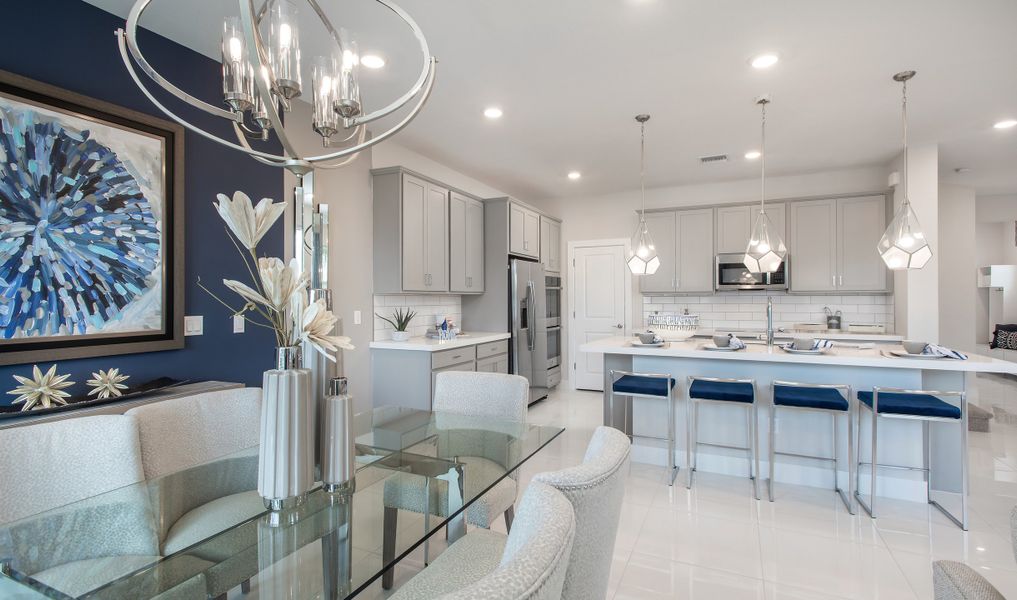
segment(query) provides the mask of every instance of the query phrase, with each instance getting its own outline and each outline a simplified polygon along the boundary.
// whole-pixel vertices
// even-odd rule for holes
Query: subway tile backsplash
[[[647,317],[658,312],[662,314],[681,314],[687,308],[690,314],[699,314],[701,329],[764,329],[766,325],[766,303],[768,294],[774,298],[774,327],[789,327],[797,323],[826,322],[825,306],[834,311],[840,310],[842,314],[842,327],[846,328],[849,323],[886,324],[887,333],[892,333],[894,328],[894,301],[892,295],[806,296],[759,291],[721,292],[713,295],[693,296],[643,295],[643,310],[644,326]]]
[[[390,332],[394,330],[393,326],[376,316],[379,314],[391,319],[395,308],[410,308],[417,313],[407,329],[414,336],[423,336],[436,322],[440,322],[446,318],[451,318],[456,325],[461,327],[462,316],[461,295],[374,295],[374,340],[390,340]]]

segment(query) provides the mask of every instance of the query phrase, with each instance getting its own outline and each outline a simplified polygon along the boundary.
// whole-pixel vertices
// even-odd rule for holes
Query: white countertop
[[[790,354],[775,346],[771,349],[764,344],[749,344],[746,349],[732,352],[709,351],[702,348],[706,341],[698,339],[681,342],[671,342],[660,348],[640,348],[631,345],[632,338],[619,336],[593,341],[579,347],[580,352],[643,356],[786,363],[886,368],[980,372],[1017,374],[1017,363],[971,354],[967,360],[898,358],[885,356],[880,352],[885,349],[902,350],[901,346],[881,345],[873,349],[861,349],[836,347],[821,355]]]
[[[833,340],[862,342],[867,341],[879,343],[891,343],[903,341],[904,336],[898,334],[850,332],[845,330],[827,330],[823,331],[775,331],[775,339],[784,339],[791,340],[797,337],[809,337]],[[717,332],[722,333],[732,333],[743,339],[753,339],[757,336],[764,336],[759,339],[765,339],[765,331],[748,330],[702,329],[697,329],[695,336],[710,338]]]
[[[466,332],[466,335],[460,335],[451,340],[441,340],[423,337],[413,337],[406,341],[396,341],[390,340],[372,341],[368,347],[374,349],[405,350],[431,352],[464,347],[508,339],[512,336],[508,333],[478,332]]]

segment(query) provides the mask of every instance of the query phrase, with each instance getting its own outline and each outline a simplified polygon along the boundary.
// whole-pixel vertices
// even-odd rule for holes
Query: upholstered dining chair
[[[534,482],[524,492],[515,524],[508,536],[481,529],[473,530],[441,554],[432,564],[416,575],[392,596],[390,600],[424,600],[436,598],[447,600],[556,600],[562,597],[562,591],[576,532],[576,519],[571,503],[561,492],[545,484]]]
[[[143,485],[144,478],[136,419],[121,414],[66,419],[54,422],[0,430],[0,555],[14,560],[16,569],[71,596],[81,595],[110,580],[156,562],[159,557],[159,544],[154,514]]]
[[[557,471],[538,473],[532,480],[550,485],[563,493],[572,503],[577,523],[575,541],[566,575],[562,596],[563,600],[592,600],[606,598],[609,577],[624,493],[624,486],[628,471],[631,443],[627,435],[615,428],[600,426],[595,430],[581,465]]]
[[[964,563],[946,560],[941,560],[933,562],[934,595],[935,600],[1007,600],[1000,592],[979,573]],[[1011,539],[1015,560],[1017,560],[1017,505],[1010,512]]]
[[[505,472],[504,457],[484,453],[491,448],[483,443],[483,435],[478,436],[477,444],[470,444],[470,436],[441,436],[440,429],[457,427],[455,416],[472,417],[488,417],[508,423],[521,423],[525,421],[529,394],[528,380],[520,376],[494,373],[449,372],[436,375],[435,394],[431,408],[439,414],[436,423],[439,432],[437,444],[448,444],[453,439],[463,446],[455,448],[442,447],[442,456],[457,456],[460,462],[469,464],[472,472],[490,474],[463,478],[467,497],[475,497],[489,482]],[[397,474],[388,478],[384,485],[383,558],[387,563],[394,558],[398,511],[403,510],[419,513],[429,512],[440,517],[448,517],[447,482],[441,481],[426,485],[424,478],[415,475]],[[502,479],[466,509],[466,522],[487,529],[500,516],[504,515],[507,530],[511,530],[513,522],[513,507],[517,494],[517,473]],[[394,573],[391,568],[383,577],[383,589],[391,589]]]
[[[193,395],[138,407],[124,413],[138,421],[142,462],[146,478],[153,481],[149,489],[158,510],[159,535],[161,551],[165,556],[177,552],[264,512],[263,502],[257,492],[258,446],[260,429],[261,388],[241,388]],[[210,596],[218,596],[239,585],[247,589],[248,579],[255,571],[252,565],[250,569],[220,570],[206,575]],[[230,558],[230,548],[226,544],[219,552],[214,543],[207,543],[191,554],[218,563]]]

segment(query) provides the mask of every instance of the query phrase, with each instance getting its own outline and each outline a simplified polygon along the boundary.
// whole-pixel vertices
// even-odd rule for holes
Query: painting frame
[[[8,98],[122,131],[162,139],[162,184],[163,188],[161,212],[161,329],[150,333],[128,332],[80,336],[71,335],[51,336],[39,341],[31,337],[0,340],[0,365],[10,365],[171,350],[184,348],[185,227],[184,158],[184,128],[173,122],[44,83],[0,69],[0,93]]]

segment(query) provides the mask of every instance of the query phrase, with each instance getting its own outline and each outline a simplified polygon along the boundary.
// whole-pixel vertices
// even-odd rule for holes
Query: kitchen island
[[[706,351],[707,340],[672,341],[660,348],[634,347],[631,337],[609,337],[581,345],[580,352],[602,354],[606,390],[610,389],[610,370],[668,374],[677,379],[676,398],[677,463],[685,469],[686,404],[686,379],[689,375],[728,378],[754,378],[756,385],[761,470],[766,474],[769,433],[768,409],[771,403],[772,380],[850,385],[854,392],[880,387],[968,392],[967,402],[978,403],[974,378],[979,373],[1017,374],[1017,364],[973,354],[967,360],[900,358],[888,356],[886,350],[903,350],[897,344],[878,344],[871,348],[837,346],[820,355],[791,354],[763,343],[749,343],[745,349],[733,352]],[[829,415],[815,413],[782,411],[776,420],[779,450],[812,455],[831,456],[832,433]],[[879,463],[923,467],[922,430],[919,422],[883,418],[878,429]],[[633,459],[665,465],[666,445],[638,437],[666,435],[666,403],[650,398],[634,398],[630,433],[636,434]],[[961,491],[963,482],[957,477],[959,463],[966,455],[961,427],[951,424],[933,424],[930,433],[933,470],[938,489]],[[699,440],[706,442],[744,446],[747,425],[741,411],[708,402],[700,407]],[[775,481],[832,488],[833,474],[827,463],[781,455],[777,462]],[[926,488],[921,472],[880,469],[876,494],[912,500],[925,500]],[[699,451],[697,470],[744,476],[747,472],[746,453],[703,445]],[[868,410],[862,410],[861,461],[869,462],[870,427]],[[623,402],[616,402],[613,414],[604,394],[604,424],[618,426],[623,423]],[[840,456],[847,457],[846,420],[840,419]],[[867,467],[862,470],[861,494],[868,494]],[[846,482],[847,462],[838,465],[842,485]]]

